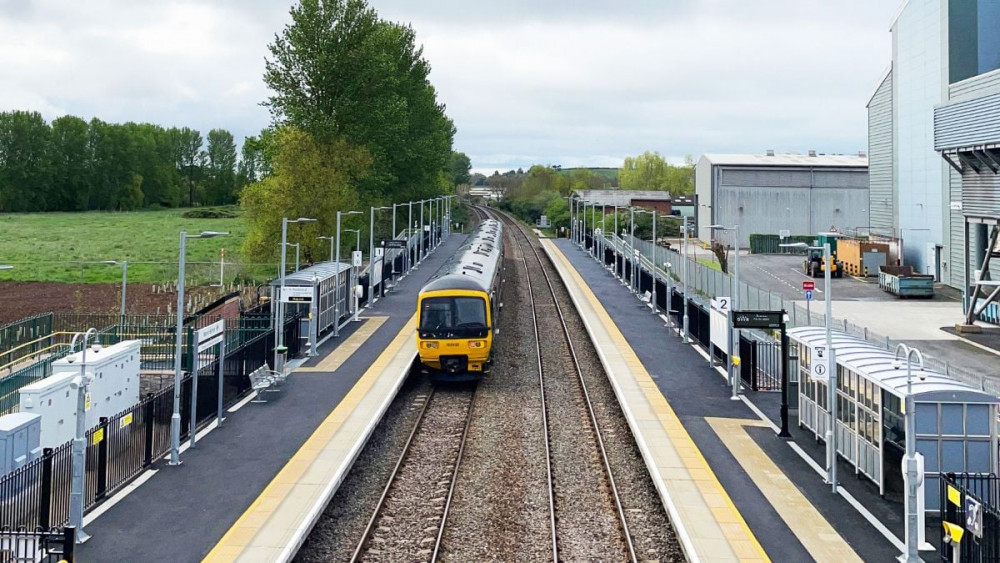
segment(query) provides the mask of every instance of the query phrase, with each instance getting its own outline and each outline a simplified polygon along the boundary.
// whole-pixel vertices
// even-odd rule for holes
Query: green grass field
[[[15,266],[10,270],[0,270],[0,281],[48,281],[78,283],[109,283],[121,280],[121,267],[94,263],[107,260],[128,260],[128,282],[155,283],[176,280],[180,230],[194,233],[209,230],[230,232],[228,236],[187,241],[187,278],[192,284],[218,283],[220,250],[225,248],[226,282],[231,282],[237,274],[265,276],[273,267],[254,266],[241,259],[240,249],[247,229],[242,218],[213,219],[184,219],[182,210],[116,212],[0,214],[0,263]]]

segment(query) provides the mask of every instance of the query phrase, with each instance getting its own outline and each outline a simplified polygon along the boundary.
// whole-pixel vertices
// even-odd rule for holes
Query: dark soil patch
[[[121,293],[121,284],[83,284],[40,282],[0,282],[0,326],[40,313],[53,312],[71,312],[104,313],[120,311]],[[175,313],[177,294],[171,290],[164,291],[163,286],[154,284],[129,284],[127,288],[127,313],[168,313],[168,307]],[[186,288],[186,298],[194,293],[211,297],[221,296],[221,289],[212,287]]]

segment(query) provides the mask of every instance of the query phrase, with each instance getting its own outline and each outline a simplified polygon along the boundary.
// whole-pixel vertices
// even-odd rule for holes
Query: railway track
[[[467,388],[455,387],[431,390],[422,404],[421,410],[364,532],[350,561],[437,561],[472,416],[475,400],[475,387]]]
[[[556,472],[552,451],[564,445],[555,435],[578,434],[579,427],[570,427],[573,417],[562,413],[557,417],[549,417],[554,408],[546,394],[546,387],[552,388],[558,398],[563,398],[585,410],[586,414],[576,413],[589,421],[591,441],[590,448],[599,455],[603,482],[600,487],[608,492],[617,523],[620,545],[615,547],[613,538],[603,538],[606,549],[617,551],[618,546],[632,563],[638,560],[620,495],[614,477],[600,427],[566,320],[542,257],[520,224],[501,213],[496,213],[511,229],[517,244],[528,285],[538,362],[539,384],[542,406],[542,422],[546,439],[546,464],[549,488],[550,519],[553,560],[578,557],[572,551],[579,548],[579,529],[569,529],[594,515],[593,510],[607,510],[608,506],[602,507],[574,505],[568,475],[573,474],[565,468]],[[562,349],[562,363],[543,358],[540,317],[550,315],[539,315],[539,310],[544,308],[546,313],[551,309],[558,321],[564,342]],[[529,262],[536,264],[542,278],[534,278],[548,288],[551,304],[539,302],[545,298],[535,295]],[[559,388],[560,368],[568,366],[575,375],[575,397],[568,397],[565,387]],[[477,213],[489,216],[495,212],[477,208]],[[587,464],[587,459],[577,459],[576,463]],[[584,551],[595,549],[591,543]],[[587,468],[580,468],[580,473],[586,473]],[[549,331],[547,338],[556,338]],[[535,258],[529,261],[529,254]]]

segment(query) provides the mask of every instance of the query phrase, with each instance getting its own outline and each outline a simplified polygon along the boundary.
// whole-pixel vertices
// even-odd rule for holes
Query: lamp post
[[[280,269],[280,284],[279,297],[277,301],[272,303],[272,307],[275,313],[275,334],[274,367],[275,371],[279,369],[279,358],[283,344],[284,307],[282,301],[284,290],[286,267],[287,229],[289,224],[296,224],[316,222],[318,220],[313,218],[300,217],[292,220],[283,217],[282,224],[282,235]]]
[[[174,368],[173,411],[171,419],[171,457],[168,465],[180,465],[179,454],[181,420],[180,413],[180,400],[182,372],[182,355],[183,333],[185,268],[186,239],[209,238],[227,235],[229,232],[204,231],[196,235],[187,235],[185,231],[181,231],[179,237],[180,241],[177,298],[177,313]]]
[[[374,226],[375,212],[381,210],[394,209],[394,207],[386,206],[376,207],[372,206],[370,209],[369,240],[369,272],[370,274],[369,279],[370,293],[368,303],[369,308],[374,302],[373,294],[374,296],[374,270],[375,266],[374,253]]]
[[[916,456],[915,421],[915,404],[912,393],[912,356],[916,355],[922,375],[924,368],[922,356],[918,350],[900,342],[896,347],[893,367],[898,370],[902,366],[901,355],[905,356],[906,366],[906,389],[904,421],[905,425],[905,455],[904,459],[905,471],[904,475],[906,494],[906,531],[905,535],[906,553],[899,559],[908,563],[915,563],[921,561],[918,553],[919,547],[918,491],[922,478],[918,471],[918,464]]]
[[[598,260],[601,266],[605,266],[605,254],[604,250],[606,241],[605,236],[606,224],[605,226],[606,218],[606,209],[604,205],[602,205],[602,221],[601,232],[600,247],[598,255]]]
[[[618,262],[619,246],[617,243],[615,246],[615,252],[614,263],[613,267],[615,276],[618,277]],[[616,204],[614,207],[614,232],[617,237],[618,231],[618,207]]]
[[[80,375],[71,381],[71,386],[77,390],[76,428],[74,438],[72,442],[72,474],[70,504],[69,524],[76,529],[76,543],[83,543],[90,537],[83,529],[86,455],[87,446],[86,429],[87,394],[93,376],[86,374],[86,363],[87,341],[93,335],[96,339],[97,331],[94,327],[83,333],[75,333],[70,345],[70,352],[74,349],[78,338],[82,338],[82,355],[80,367]]]
[[[419,203],[420,205],[418,237],[417,244],[418,244],[417,261],[415,268],[419,266],[423,259],[424,245],[424,207],[427,200],[421,200]]]
[[[831,487],[833,493],[837,494],[836,447],[836,438],[835,425],[837,418],[837,402],[836,390],[837,384],[836,355],[832,345],[832,311],[831,264],[832,266],[830,244],[826,243],[821,246],[809,246],[804,243],[779,244],[779,246],[789,248],[797,248],[809,250],[822,250],[824,263],[824,287],[826,347],[828,355],[828,379],[827,383],[829,414],[829,422],[826,434],[828,471],[827,480]]]
[[[411,200],[408,204],[408,218],[406,232],[406,252],[404,268],[407,274],[410,272],[412,261],[412,250],[410,246],[412,238],[411,227],[413,224],[413,214],[412,207],[413,203]]]
[[[316,240],[328,240],[330,243],[330,261],[333,262],[334,260],[334,250],[335,236],[318,236]]]
[[[339,337],[340,301],[340,290],[342,285],[339,278],[340,269],[341,229],[341,218],[344,216],[364,214],[360,211],[337,211],[336,222],[336,253],[335,264],[337,280],[335,285],[334,324],[334,337]]]
[[[739,226],[727,227],[718,224],[708,226],[709,229],[727,231],[732,231],[734,235],[734,244],[735,260],[732,305],[727,313],[728,318],[730,358],[728,369],[730,375],[732,391],[731,400],[738,400],[741,384],[741,379],[738,366],[734,360],[739,354],[739,330],[733,327],[732,316],[733,310],[740,310],[739,241]]]
[[[682,323],[683,337],[682,339],[684,343],[690,343],[688,307],[688,278],[687,274],[688,260],[688,238],[689,226],[687,221],[688,217],[684,216],[682,221],[683,235],[683,241],[682,250],[683,254],[682,265],[683,289],[683,312]]]

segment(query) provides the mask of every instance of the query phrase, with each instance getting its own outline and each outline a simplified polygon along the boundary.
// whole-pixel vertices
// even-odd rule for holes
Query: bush
[[[240,216],[240,211],[239,206],[230,206],[208,207],[192,209],[183,213],[182,217],[187,219],[202,218],[218,219],[223,218],[236,218]]]

